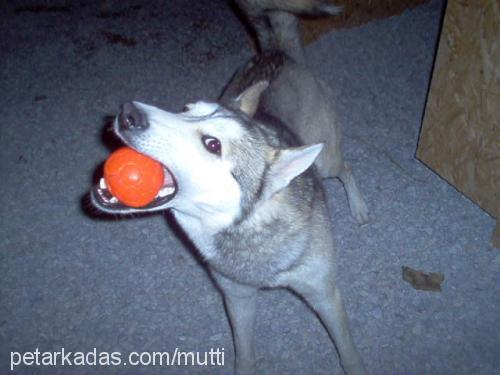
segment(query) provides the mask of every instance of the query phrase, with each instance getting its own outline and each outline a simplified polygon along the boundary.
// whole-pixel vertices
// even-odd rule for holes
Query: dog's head
[[[231,109],[214,103],[200,102],[186,106],[186,111],[181,113],[171,113],[158,108],[137,102],[126,103],[114,121],[113,130],[126,145],[160,162],[163,166],[165,174],[164,185],[152,203],[142,208],[127,207],[113,199],[103,181],[91,191],[92,202],[98,209],[110,213],[124,213],[145,212],[172,209],[194,217],[211,217],[219,222],[229,224],[245,213],[260,200],[266,200],[287,186],[290,181],[309,167],[322,149],[322,144],[307,147],[277,148],[275,142],[269,140],[273,137],[262,125],[257,126],[251,118],[257,106],[259,96],[265,87],[261,84],[246,90],[235,102],[235,108]]]

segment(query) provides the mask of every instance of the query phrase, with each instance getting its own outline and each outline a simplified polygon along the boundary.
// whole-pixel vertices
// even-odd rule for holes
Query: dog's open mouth
[[[95,206],[96,206],[104,211],[111,212],[115,212],[137,210],[147,210],[160,207],[164,205],[168,202],[173,199],[177,192],[178,187],[174,176],[168,168],[162,165],[164,170],[164,181],[163,185],[156,196],[153,201],[142,207],[130,207],[123,204],[112,194],[107,185],[105,179],[101,177],[98,185],[94,186],[91,191],[91,198]]]

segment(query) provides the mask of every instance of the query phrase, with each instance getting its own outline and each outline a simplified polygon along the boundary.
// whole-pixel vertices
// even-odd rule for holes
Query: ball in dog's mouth
[[[127,206],[119,201],[117,197],[113,196],[106,183],[105,179],[101,178],[98,185],[94,186],[91,191],[91,200],[96,207],[106,212],[114,213],[118,213],[121,211],[130,211],[131,207]],[[168,168],[162,164],[164,172],[164,181],[162,186],[153,200],[143,207],[138,207],[138,209],[146,210],[164,205],[176,195],[178,189],[176,180],[174,176]]]

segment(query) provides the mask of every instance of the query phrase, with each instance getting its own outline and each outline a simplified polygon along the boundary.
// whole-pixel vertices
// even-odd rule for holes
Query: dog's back
[[[325,178],[338,177],[345,186],[352,214],[360,224],[366,223],[368,219],[368,210],[363,197],[356,184],[348,164],[343,161],[341,142],[341,129],[334,109],[330,100],[331,96],[327,87],[318,79],[306,65],[304,51],[301,37],[299,20],[296,13],[337,15],[342,8],[317,0],[236,0],[255,30],[259,45],[260,53],[237,71],[221,95],[221,101],[230,105],[239,94],[258,81],[269,81],[269,87],[261,96],[257,114],[266,113],[282,120],[299,138],[303,144],[323,143],[325,147],[316,162],[320,175]]]

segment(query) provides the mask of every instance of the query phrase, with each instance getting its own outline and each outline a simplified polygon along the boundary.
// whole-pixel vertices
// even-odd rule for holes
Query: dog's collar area
[[[108,188],[104,178],[101,178],[98,185],[94,186],[91,190],[91,195],[92,201],[97,208],[109,213],[125,213],[133,211],[146,211],[151,209],[160,207],[164,205],[174,198],[178,190],[176,180],[174,176],[169,169],[164,166],[164,184],[153,201],[145,206],[137,208],[128,207],[122,203],[114,196],[112,194]]]

